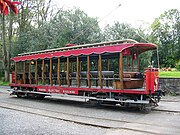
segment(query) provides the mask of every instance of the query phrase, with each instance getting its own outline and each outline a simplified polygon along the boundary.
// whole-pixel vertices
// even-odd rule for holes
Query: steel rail
[[[0,103],[0,108],[4,108],[5,109],[17,111],[25,113],[27,113],[31,114],[45,117],[54,119],[59,120],[68,121],[66,122],[71,122],[82,125],[96,127],[107,129],[121,129],[126,130],[139,132],[144,133],[152,134],[157,135],[162,135],[159,133],[148,131],[146,131],[138,129],[131,128],[125,127],[118,127],[108,126],[100,124],[89,123],[87,122],[83,122],[75,120],[65,119],[66,118],[61,118],[54,116],[47,115],[45,114],[41,114],[36,112],[32,112],[25,110],[21,110],[16,108],[5,106],[1,104]],[[131,123],[130,121],[129,123]]]
[[[54,111],[47,109],[40,108],[36,107],[31,107],[26,105],[16,104],[18,103],[13,103],[5,101],[1,101],[1,103],[5,103],[6,104],[14,105],[22,107],[26,107],[27,108],[39,110],[46,111],[54,113],[60,113],[66,115],[77,117],[86,118],[98,120],[101,120],[111,122],[126,123],[140,124],[145,125],[143,124],[151,126],[152,125],[154,125],[160,127],[167,127],[156,123],[157,124],[153,124],[142,122],[136,122],[124,120],[111,119],[107,118],[100,117],[96,117],[84,115],[82,115],[70,113],[59,111]],[[163,110],[152,109],[154,111],[159,112],[163,112],[176,113],[180,114],[180,111]],[[0,108],[1,106],[1,105],[0,103]],[[179,128],[178,126],[177,128]]]

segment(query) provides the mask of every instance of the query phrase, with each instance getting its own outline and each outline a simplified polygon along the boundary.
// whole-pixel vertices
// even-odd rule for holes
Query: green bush
[[[0,79],[1,81],[4,76],[4,74],[3,70],[0,70]]]
[[[179,72],[180,71],[180,61],[176,63],[176,68]]]

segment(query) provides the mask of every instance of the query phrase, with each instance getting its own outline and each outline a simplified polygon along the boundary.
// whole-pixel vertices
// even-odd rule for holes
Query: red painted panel
[[[98,88],[86,88],[78,87],[80,88],[76,87],[69,87],[53,86],[41,86],[26,84],[10,84],[10,86],[19,87],[19,86],[24,87],[31,88],[35,88],[38,90],[36,91],[43,92],[53,93],[66,94],[70,94],[77,95],[78,93],[78,91],[86,91],[101,92],[109,92],[120,93],[135,94],[146,94],[146,91],[141,89],[141,90],[136,89],[136,90],[131,89],[121,90],[113,89],[115,90],[110,89]]]
[[[11,77],[12,81],[11,79],[12,83],[15,83],[15,72],[10,73],[12,74],[12,79]]]
[[[152,94],[157,90],[158,90],[158,85],[159,77],[159,73],[157,68],[149,68],[147,69],[146,69],[145,73],[146,79],[145,77],[146,87],[146,92],[148,95],[151,90]]]

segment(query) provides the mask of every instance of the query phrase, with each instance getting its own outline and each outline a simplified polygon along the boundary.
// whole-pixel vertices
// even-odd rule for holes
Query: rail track
[[[108,129],[120,129],[134,131],[149,134],[154,134],[158,135],[162,133],[160,133],[154,132],[150,130],[148,131],[147,129],[146,131],[139,128],[135,128],[127,125],[127,124],[146,125],[152,127],[150,126],[154,126],[166,128],[166,126],[163,126],[159,124],[152,124],[143,122],[139,122],[123,120],[112,119],[100,117],[96,117],[92,116],[82,115],[70,113],[59,111],[54,111],[52,110],[35,107],[14,103],[13,102],[1,101],[0,106],[0,108],[4,108],[6,109],[13,110],[26,113],[31,114],[37,115],[54,119],[66,121],[75,123],[88,126],[103,128]],[[157,110],[153,109],[153,111],[158,111],[172,113],[180,114],[180,112],[178,111],[163,110]],[[168,128],[168,125],[167,127]]]

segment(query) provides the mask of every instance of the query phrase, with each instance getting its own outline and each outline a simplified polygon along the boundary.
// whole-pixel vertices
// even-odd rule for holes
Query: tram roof
[[[86,55],[95,54],[112,53],[123,52],[124,50],[128,50],[134,47],[139,50],[138,51],[139,55],[141,53],[149,50],[153,50],[157,48],[157,45],[149,43],[138,43],[137,41],[129,39],[125,40],[119,40],[108,42],[104,42],[92,44],[80,45],[73,46],[47,50],[32,52],[20,54],[16,57],[12,58],[12,60],[16,62],[20,61],[33,60],[49,58],[58,57],[64,57],[75,56]]]

